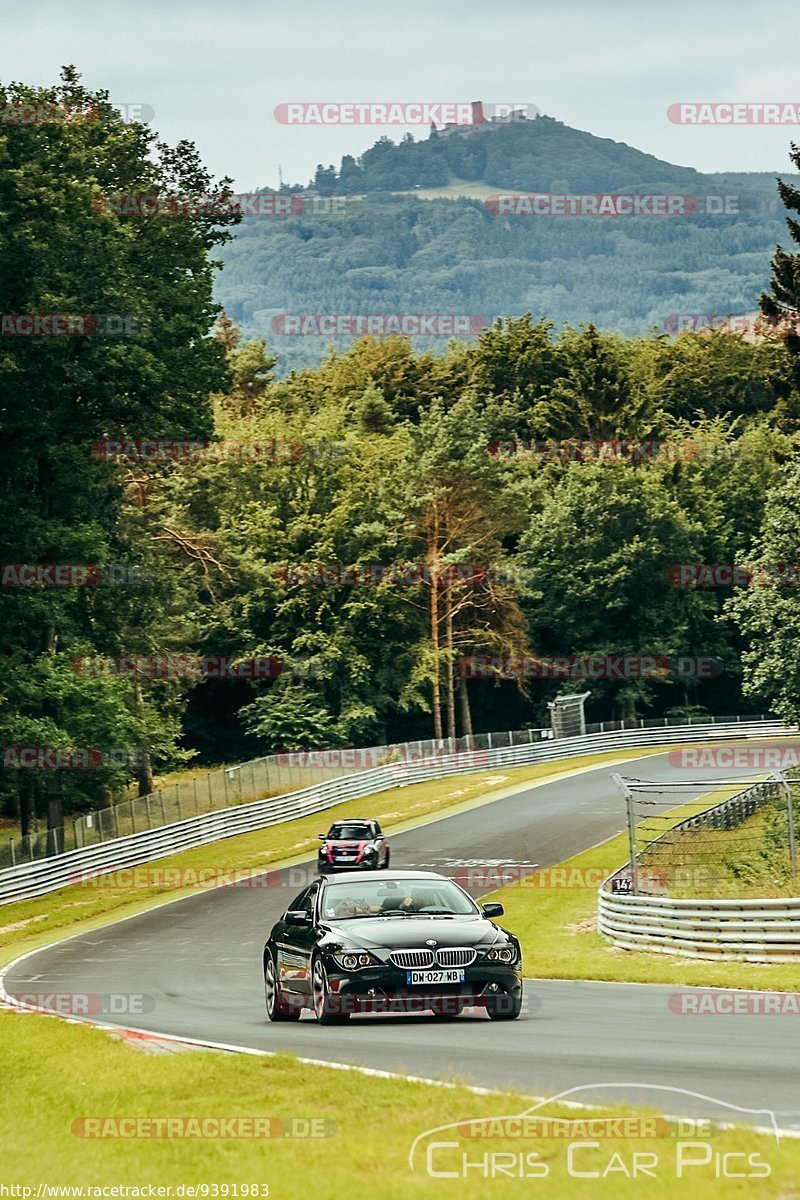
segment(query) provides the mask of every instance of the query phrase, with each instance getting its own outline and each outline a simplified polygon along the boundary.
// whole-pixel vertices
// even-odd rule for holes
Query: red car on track
[[[319,837],[322,842],[318,856],[318,868],[320,875],[340,870],[350,871],[388,869],[390,862],[390,851],[388,842],[383,834],[377,821],[370,819],[343,819],[332,824],[327,834],[319,833]]]

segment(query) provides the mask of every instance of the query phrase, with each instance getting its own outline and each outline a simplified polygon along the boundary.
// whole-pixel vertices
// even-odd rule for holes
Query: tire
[[[311,992],[313,1010],[318,1023],[322,1025],[345,1024],[349,1019],[351,1013],[342,1011],[339,997],[332,995],[329,989],[327,975],[322,959],[317,957],[313,960],[312,969]]]
[[[486,1010],[491,1020],[513,1020],[519,1017],[522,1006],[522,994],[502,993],[486,997]]]
[[[390,864],[390,852],[387,848],[386,856],[383,865],[382,869],[388,869]]]
[[[265,985],[265,1001],[268,1019],[273,1022],[299,1020],[302,1008],[289,1002],[282,994],[277,978],[274,960],[271,954],[268,954],[265,961],[264,973]]]
[[[438,1001],[430,1006],[433,1016],[439,1019],[455,1018],[461,1015],[465,1006],[463,1000],[459,997],[443,997]]]

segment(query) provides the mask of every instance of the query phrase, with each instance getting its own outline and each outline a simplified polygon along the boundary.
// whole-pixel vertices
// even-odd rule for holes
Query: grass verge
[[[715,1196],[738,1198],[757,1185],[759,1197],[787,1197],[800,1188],[800,1143],[740,1128],[678,1139],[676,1125],[638,1123],[634,1137],[606,1136],[577,1125],[558,1125],[560,1136],[468,1137],[451,1128],[421,1142],[411,1171],[408,1159],[412,1143],[425,1131],[449,1124],[520,1114],[532,1105],[520,1097],[474,1095],[462,1087],[442,1088],[405,1080],[376,1078],[299,1063],[289,1056],[257,1058],[198,1051],[161,1055],[143,1054],[99,1031],[42,1016],[2,1014],[4,1085],[0,1098],[0,1118],[4,1132],[3,1183],[31,1188],[34,1200],[39,1186],[140,1187],[152,1184],[166,1188],[207,1186],[206,1196],[243,1196],[242,1186],[267,1185],[270,1200],[300,1194],[374,1200],[415,1200],[421,1198],[472,1200],[536,1193],[538,1197],[615,1198],[644,1178],[647,1197],[704,1197],[713,1186]],[[87,1129],[107,1134],[111,1128],[105,1121],[133,1118],[268,1118],[282,1120],[284,1129],[308,1129],[289,1122],[315,1121],[323,1137],[83,1137]],[[592,1117],[632,1115],[635,1110],[614,1105],[591,1113],[547,1104],[537,1115],[576,1121]],[[456,1175],[433,1177],[426,1172],[426,1152],[432,1141],[455,1143],[431,1151],[432,1170]],[[719,1166],[725,1153],[730,1171],[749,1172],[750,1178],[725,1179]],[[631,1182],[635,1155],[648,1172]],[[88,1117],[99,1123],[93,1127],[79,1124]],[[684,1160],[683,1178],[678,1178],[679,1158]],[[464,1171],[462,1156],[475,1165]]]

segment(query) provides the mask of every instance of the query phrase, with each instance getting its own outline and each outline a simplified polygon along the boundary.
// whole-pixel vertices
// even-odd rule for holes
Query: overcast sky
[[[112,102],[148,104],[155,112],[153,126],[166,141],[193,140],[214,176],[231,175],[238,191],[278,183],[278,163],[287,182],[307,182],[318,163],[339,165],[343,153],[359,154],[384,133],[398,141],[404,128],[281,126],[272,115],[277,104],[296,101],[472,101],[529,104],[574,127],[629,144],[671,162],[707,171],[760,170],[790,173],[789,142],[800,142],[798,126],[679,126],[667,120],[667,107],[679,101],[778,101],[800,105],[797,54],[797,0],[668,0],[654,5],[647,0],[575,0],[563,5],[533,0],[406,0],[391,5],[384,0],[77,0],[37,0],[24,4],[0,0],[0,80],[46,85],[56,82],[61,65],[74,62],[88,88],[109,88]]]

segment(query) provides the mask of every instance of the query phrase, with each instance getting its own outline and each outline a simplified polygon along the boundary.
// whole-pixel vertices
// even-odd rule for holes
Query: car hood
[[[377,839],[368,837],[363,839],[350,839],[326,838],[323,844],[323,848],[330,846],[334,848],[354,848],[364,846],[375,841]]]
[[[424,947],[429,940],[435,940],[438,946],[450,947],[488,945],[499,939],[505,941],[507,935],[487,920],[479,917],[443,917],[405,916],[401,917],[366,917],[327,923],[330,940],[342,940],[369,950],[377,947],[404,948]]]

